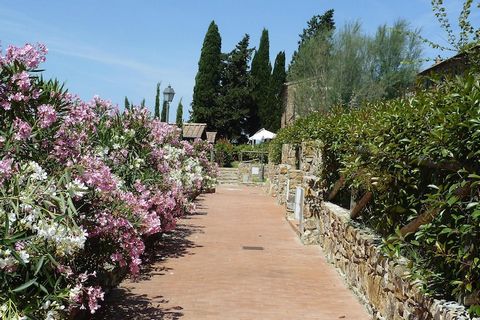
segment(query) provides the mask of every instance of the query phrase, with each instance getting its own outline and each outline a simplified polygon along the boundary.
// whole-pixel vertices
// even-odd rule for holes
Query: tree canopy
[[[191,118],[193,122],[198,122],[207,123],[208,129],[212,129],[217,112],[217,98],[220,91],[221,65],[221,37],[219,33],[218,27],[213,20],[209,27],[204,40],[198,65],[198,70],[195,81],[192,104],[192,109]]]

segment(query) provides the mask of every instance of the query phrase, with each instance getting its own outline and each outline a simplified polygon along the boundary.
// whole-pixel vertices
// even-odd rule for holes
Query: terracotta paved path
[[[200,200],[198,213],[182,220],[177,233],[162,244],[163,260],[156,262],[143,279],[136,283],[126,281],[109,296],[109,305],[99,317],[105,319],[243,319],[247,320],[286,319],[353,319],[357,320],[370,319],[363,307],[346,287],[332,266],[325,262],[318,247],[302,245],[283,217],[283,208],[275,204],[273,199],[263,194],[261,189],[253,187],[224,186],[217,188],[217,194],[207,195]],[[261,247],[265,250],[244,250],[243,246]]]

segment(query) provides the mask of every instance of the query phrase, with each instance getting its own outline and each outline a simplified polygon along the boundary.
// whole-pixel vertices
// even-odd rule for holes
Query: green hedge
[[[285,143],[294,144],[310,140],[321,140],[324,144],[324,154],[326,167],[324,179],[328,191],[342,173],[347,181],[346,188],[354,188],[361,192],[372,191],[374,199],[362,215],[361,220],[385,237],[385,249],[391,254],[404,254],[414,261],[413,276],[428,280],[425,288],[432,292],[439,292],[451,298],[468,295],[480,289],[480,209],[479,198],[480,166],[480,84],[478,75],[471,74],[465,77],[452,79],[438,84],[434,89],[418,92],[407,98],[366,105],[360,109],[349,111],[339,109],[327,114],[316,114],[299,120],[291,126],[281,130],[276,138],[270,145],[270,160],[278,163],[281,155],[281,146]],[[435,217],[432,222],[422,226],[418,231],[402,236],[398,230],[425,212],[432,212]]]

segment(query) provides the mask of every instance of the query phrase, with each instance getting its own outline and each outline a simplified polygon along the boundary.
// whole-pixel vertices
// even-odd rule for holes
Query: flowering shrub
[[[176,127],[154,120],[146,108],[132,108],[121,112],[109,102],[96,97],[88,103],[66,92],[57,81],[46,81],[36,75],[36,68],[44,61],[47,50],[43,45],[27,45],[21,48],[11,46],[0,56],[0,319],[55,319],[73,316],[81,310],[94,314],[103,298],[105,288],[116,285],[127,273],[135,277],[139,272],[146,241],[149,236],[174,229],[177,218],[193,209],[193,201],[197,195],[215,184],[216,167],[207,160],[211,146],[201,140],[191,143],[181,141]]]

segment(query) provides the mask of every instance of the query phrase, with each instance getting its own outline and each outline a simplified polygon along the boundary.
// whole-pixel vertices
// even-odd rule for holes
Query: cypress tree
[[[247,33],[231,52],[223,55],[222,79],[221,77],[222,90],[219,99],[219,112],[216,123],[218,136],[224,138],[238,142],[240,142],[245,130],[246,121],[252,102],[250,83],[249,64],[253,50],[249,46],[249,41],[250,37]]]
[[[281,123],[281,119],[283,112],[283,102],[282,98],[283,88],[286,78],[285,62],[286,62],[285,56],[285,52],[279,52],[276,57],[273,70],[271,81],[271,96],[273,108],[274,112],[271,113],[270,121],[267,125],[269,128],[269,130],[276,131],[280,128]]]
[[[145,107],[145,98],[143,98],[140,105],[142,108]]]
[[[129,110],[128,109],[130,108],[130,104],[128,99],[126,95],[125,97],[124,104],[125,109]]]
[[[176,114],[176,123],[178,127],[182,127],[183,121],[183,108],[182,99],[180,99],[177,109]]]
[[[166,118],[167,118],[167,103],[165,100],[163,103],[161,115],[161,122],[168,122]]]
[[[154,114],[155,118],[160,118],[160,83],[157,83],[156,89],[155,106],[155,110]]]
[[[272,112],[271,108],[270,89],[270,81],[272,69],[269,56],[269,41],[268,30],[263,29],[258,49],[255,54],[252,63],[251,71],[253,90],[252,94],[254,102],[250,111],[249,123],[250,135],[267,124],[270,111]]]
[[[221,38],[218,30],[218,26],[212,21],[205,36],[198,65],[198,71],[195,79],[195,83],[193,95],[191,119],[195,122],[200,122],[207,123],[207,126],[210,130],[215,129],[214,122],[218,109],[217,100],[220,90],[221,64]]]

